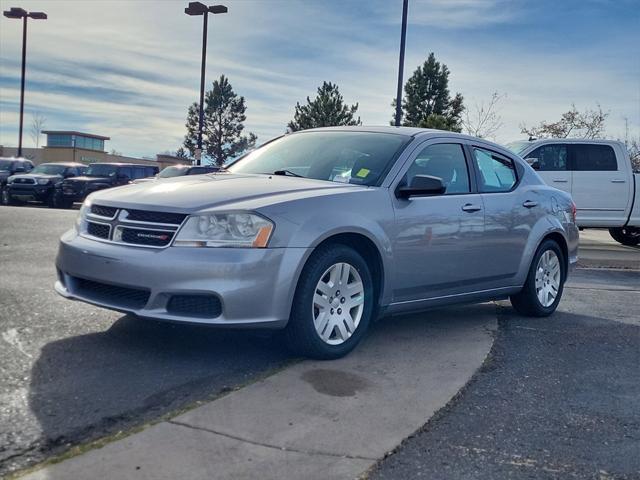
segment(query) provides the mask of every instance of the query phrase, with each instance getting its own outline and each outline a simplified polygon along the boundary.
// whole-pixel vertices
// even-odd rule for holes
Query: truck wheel
[[[61,193],[61,192],[54,190],[49,195],[46,202],[49,208],[69,208],[70,206],[68,202],[66,202]]]
[[[525,284],[519,293],[510,297],[511,304],[518,313],[528,316],[543,317],[551,315],[556,309],[561,298],[566,277],[566,266],[563,253],[559,246],[555,241],[548,239],[541,244],[533,259]]]
[[[12,205],[15,203],[14,202],[9,193],[8,188],[4,187],[2,187],[0,193],[0,200],[3,206],[4,205]]]
[[[285,340],[289,348],[298,354],[317,359],[337,359],[349,353],[362,339],[372,319],[375,301],[372,277],[367,262],[353,249],[344,245],[335,244],[321,247],[312,254],[302,272],[296,289],[290,318],[285,331]]]
[[[620,228],[610,228],[609,232],[612,238],[623,245],[628,246],[637,246],[640,242],[640,227],[622,227]]]

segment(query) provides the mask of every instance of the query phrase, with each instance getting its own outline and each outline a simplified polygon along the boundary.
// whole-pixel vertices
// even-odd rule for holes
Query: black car
[[[159,170],[157,166],[137,164],[113,163],[92,163],[88,167],[83,176],[66,179],[59,186],[62,205],[69,207],[75,202],[81,202],[92,192],[108,188],[125,185],[134,180],[149,177],[157,174]]]
[[[0,198],[2,199],[2,203],[5,203],[5,188],[9,177],[16,174],[27,173],[31,171],[34,167],[33,163],[29,160],[22,158],[12,158],[0,157]]]
[[[202,165],[198,166],[188,165],[177,165],[173,166],[169,166],[165,168],[158,174],[154,177],[146,178],[133,181],[132,183],[141,183],[180,176],[191,175],[198,175],[219,172],[222,167],[211,165]]]
[[[37,166],[28,173],[22,174],[17,174],[9,177],[2,199],[3,204],[12,204],[18,201],[37,201],[46,203],[49,207],[59,207],[63,206],[59,188],[64,179],[78,176],[84,174],[87,168],[86,165],[78,163],[45,163]]]

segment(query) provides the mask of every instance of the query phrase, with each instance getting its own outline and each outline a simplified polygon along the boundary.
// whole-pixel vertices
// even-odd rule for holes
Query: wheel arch
[[[568,244],[566,239],[563,234],[559,231],[552,231],[543,236],[536,248],[536,253],[541,245],[547,240],[552,240],[557,243],[561,250],[563,255],[564,269],[564,277],[562,281],[566,281],[569,269],[569,257]]]

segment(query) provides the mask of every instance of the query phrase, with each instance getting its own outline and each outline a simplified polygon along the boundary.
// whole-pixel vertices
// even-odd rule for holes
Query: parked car
[[[108,188],[125,185],[130,183],[134,180],[153,176],[157,174],[159,170],[158,166],[120,163],[94,163],[89,165],[84,175],[79,177],[65,179],[59,187],[62,205],[68,208],[75,202],[82,202],[90,193]]]
[[[77,163],[45,163],[37,166],[27,174],[17,174],[8,178],[7,187],[3,193],[2,204],[13,204],[16,200],[21,201],[33,200],[46,203],[48,206],[57,208],[62,206],[60,191],[60,185],[64,179],[78,176],[84,174],[87,168],[86,165]]]
[[[220,170],[220,167],[211,165],[191,166],[193,165],[177,165],[173,166],[168,166],[161,171],[156,176],[152,177],[134,180],[132,183],[142,183],[180,176],[191,175],[197,175],[210,173],[214,173]]]
[[[517,311],[527,315],[548,316],[557,308],[570,267],[577,261],[578,233],[571,195],[546,185],[524,160],[500,146],[487,141],[449,132],[403,127],[333,127],[287,134],[259,148],[220,173],[172,179],[93,193],[84,202],[75,228],[62,236],[57,259],[58,280],[54,287],[61,296],[144,317],[222,326],[283,328],[290,347],[311,358],[337,358],[349,352],[362,338],[373,319],[381,315],[421,310],[436,306],[510,298]]]
[[[5,187],[6,187],[8,178],[13,175],[17,174],[30,172],[34,167],[33,163],[30,160],[22,158],[0,157],[0,200],[5,205]]]
[[[511,143],[507,146],[529,162],[546,183],[571,194],[577,206],[577,223],[580,228],[608,228],[612,237],[621,244],[634,246],[640,244],[640,173],[634,173],[628,152],[623,143],[617,141],[574,139],[544,139],[532,141]]]

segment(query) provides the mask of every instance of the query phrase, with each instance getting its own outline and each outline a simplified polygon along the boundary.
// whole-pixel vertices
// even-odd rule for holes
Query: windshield
[[[167,178],[185,175],[187,173],[188,167],[186,166],[171,166],[163,169],[157,176],[159,178]]]
[[[97,164],[91,164],[88,168],[85,175],[91,177],[107,177],[116,175],[117,168],[115,165]]]
[[[41,164],[34,168],[30,173],[35,174],[60,175],[63,174],[66,168],[64,165],[46,164]]]
[[[252,152],[231,165],[228,170],[233,173],[262,174],[272,174],[276,172],[293,176],[301,176],[313,179],[363,185],[375,185],[381,181],[408,138],[403,135],[367,132],[339,131],[318,131],[286,135]]]
[[[526,141],[515,141],[517,142],[512,142],[505,145],[506,147],[507,148],[518,155],[520,155],[527,147],[531,145],[531,143]]]
[[[11,166],[13,162],[12,160],[6,160],[0,159],[0,170],[10,170]]]

